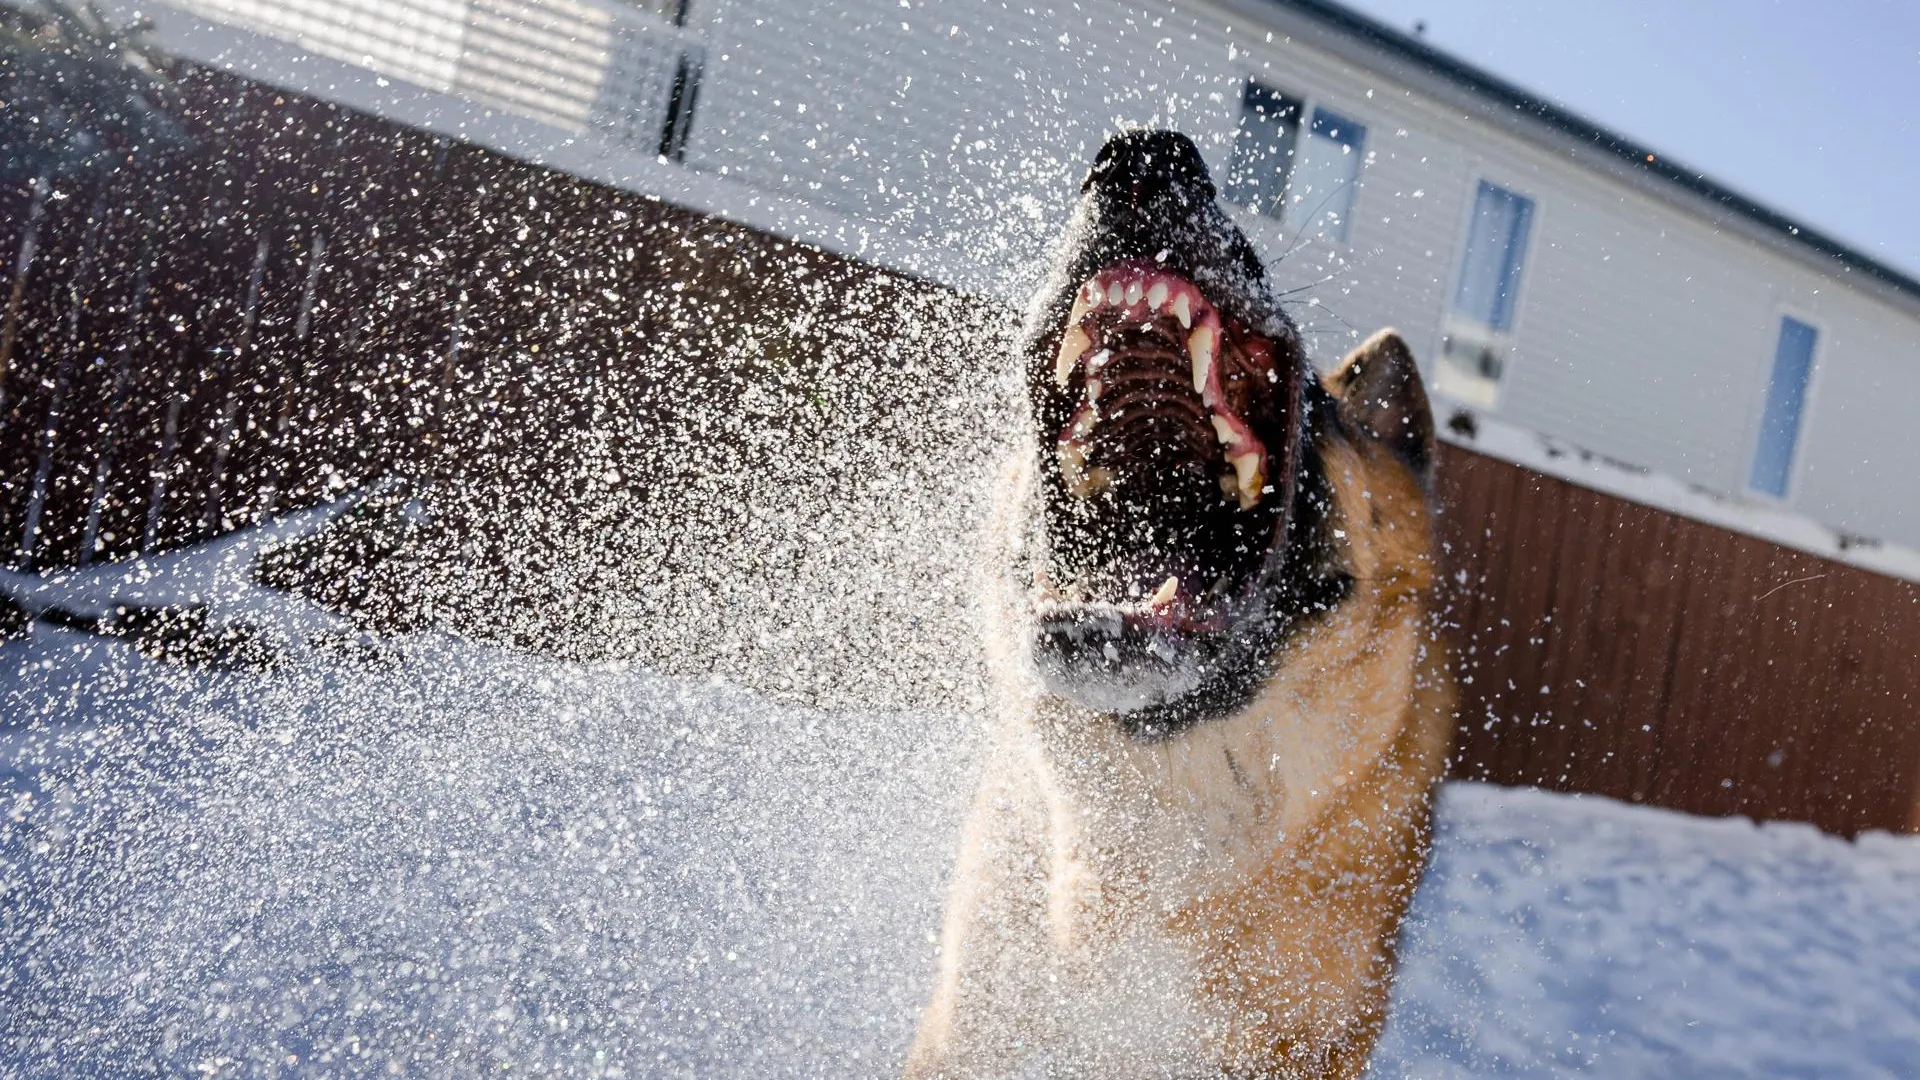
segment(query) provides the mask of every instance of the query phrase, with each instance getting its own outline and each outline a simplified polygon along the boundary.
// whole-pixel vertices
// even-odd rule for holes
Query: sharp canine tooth
[[[1178,319],[1183,329],[1191,329],[1192,322],[1189,297],[1183,289],[1175,298],[1171,306],[1171,311]]]
[[[1056,445],[1056,459],[1064,484],[1070,493],[1079,494],[1085,482],[1085,470],[1086,454],[1080,446],[1070,442],[1062,442]]]
[[[1224,445],[1231,445],[1234,440],[1233,430],[1226,420],[1217,415],[1211,415],[1210,419],[1219,441]]]
[[[1215,345],[1214,332],[1211,328],[1203,326],[1192,331],[1188,341],[1188,348],[1191,359],[1193,384],[1196,393],[1205,393],[1212,365]]]
[[[1155,311],[1161,309],[1165,303],[1169,290],[1165,282],[1157,282],[1146,292],[1146,298],[1150,308]]]
[[[1088,334],[1075,325],[1064,334],[1056,359],[1055,376],[1057,385],[1063,388],[1068,385],[1073,369],[1092,344]]]
[[[1234,468],[1239,489],[1238,496],[1242,509],[1250,509],[1260,501],[1264,480],[1260,470],[1260,454],[1256,451],[1249,452],[1229,458],[1229,462]]]
[[[1259,473],[1260,455],[1253,450],[1231,458],[1230,462],[1234,467],[1243,490],[1257,494],[1261,485],[1254,482],[1260,479]]]
[[[1082,498],[1096,495],[1109,487],[1111,483],[1111,471],[1105,467],[1097,466],[1089,468],[1085,466],[1084,458],[1070,462],[1063,458],[1061,465],[1062,478],[1070,495]]]
[[[1176,576],[1169,576],[1147,600],[1145,605],[1150,609],[1158,609],[1168,606],[1178,596],[1179,580]]]
[[[1105,294],[1106,302],[1111,306],[1118,306],[1122,304],[1125,294],[1123,286],[1117,281],[1108,286]]]

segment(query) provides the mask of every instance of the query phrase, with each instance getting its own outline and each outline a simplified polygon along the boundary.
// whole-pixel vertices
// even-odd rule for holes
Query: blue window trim
[[[1228,199],[1276,221],[1281,216],[1281,198],[1290,183],[1306,108],[1303,98],[1250,77],[1243,84],[1240,115],[1223,190]],[[1269,124],[1276,137],[1265,144],[1250,141],[1265,138]],[[1266,160],[1269,155],[1279,155],[1273,160]]]
[[[1345,213],[1332,215],[1327,237],[1344,245],[1349,239],[1353,202],[1357,196],[1358,176],[1368,130],[1365,124],[1298,94],[1276,87],[1253,74],[1243,80],[1235,138],[1221,188],[1226,199],[1270,219],[1292,225],[1284,197],[1294,189],[1301,154],[1312,136],[1337,144],[1355,158],[1354,175],[1347,185]]]
[[[1317,104],[1313,109],[1310,132],[1344,144],[1356,153],[1362,152],[1367,129],[1365,125]]]
[[[1748,480],[1749,490],[1783,500],[1790,490],[1801,437],[1804,430],[1806,407],[1819,345],[1819,330],[1813,324],[1784,313],[1780,318],[1774,356],[1770,369]]]
[[[1518,311],[1518,297],[1528,258],[1537,203],[1533,196],[1481,178],[1476,185],[1465,235],[1461,246],[1451,311],[1498,333],[1510,333]],[[1466,307],[1466,291],[1470,288],[1469,265],[1482,219],[1482,208],[1490,197],[1509,200],[1519,208],[1513,228],[1502,251],[1495,290],[1484,322]]]

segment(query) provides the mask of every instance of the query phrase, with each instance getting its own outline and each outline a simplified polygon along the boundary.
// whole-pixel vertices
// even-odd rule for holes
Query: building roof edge
[[[1786,242],[1796,244],[1839,264],[1837,272],[1856,271],[1920,303],[1920,279],[1816,228],[1807,225],[1619,133],[1516,84],[1342,4],[1329,0],[1261,0],[1262,5],[1290,10],[1420,68],[1500,106],[1525,115],[1641,171],[1747,219]]]

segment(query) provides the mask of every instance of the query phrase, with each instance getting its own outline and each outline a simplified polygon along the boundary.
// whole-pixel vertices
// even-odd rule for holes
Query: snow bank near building
[[[565,667],[425,635],[356,659],[306,658],[272,673],[189,670],[150,661],[120,644],[44,626],[0,653],[0,1075],[478,1073],[482,1070],[602,1076],[885,1076],[895,1073],[929,977],[943,880],[972,777],[977,722],[937,716],[832,715],[772,704],[724,685],[678,682],[619,667]],[[1799,828],[1700,820],[1600,801],[1456,783],[1442,797],[1436,862],[1415,903],[1394,1010],[1375,1076],[1911,1076],[1920,1048],[1920,840],[1871,836],[1854,845]]]

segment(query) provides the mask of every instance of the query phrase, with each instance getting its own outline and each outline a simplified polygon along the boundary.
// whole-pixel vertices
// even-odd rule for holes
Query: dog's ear
[[[1431,409],[1414,357],[1404,340],[1392,329],[1381,329],[1350,353],[1329,380],[1329,389],[1339,398],[1339,415],[1350,428],[1378,440],[1402,459],[1425,484],[1431,478],[1435,437]]]

